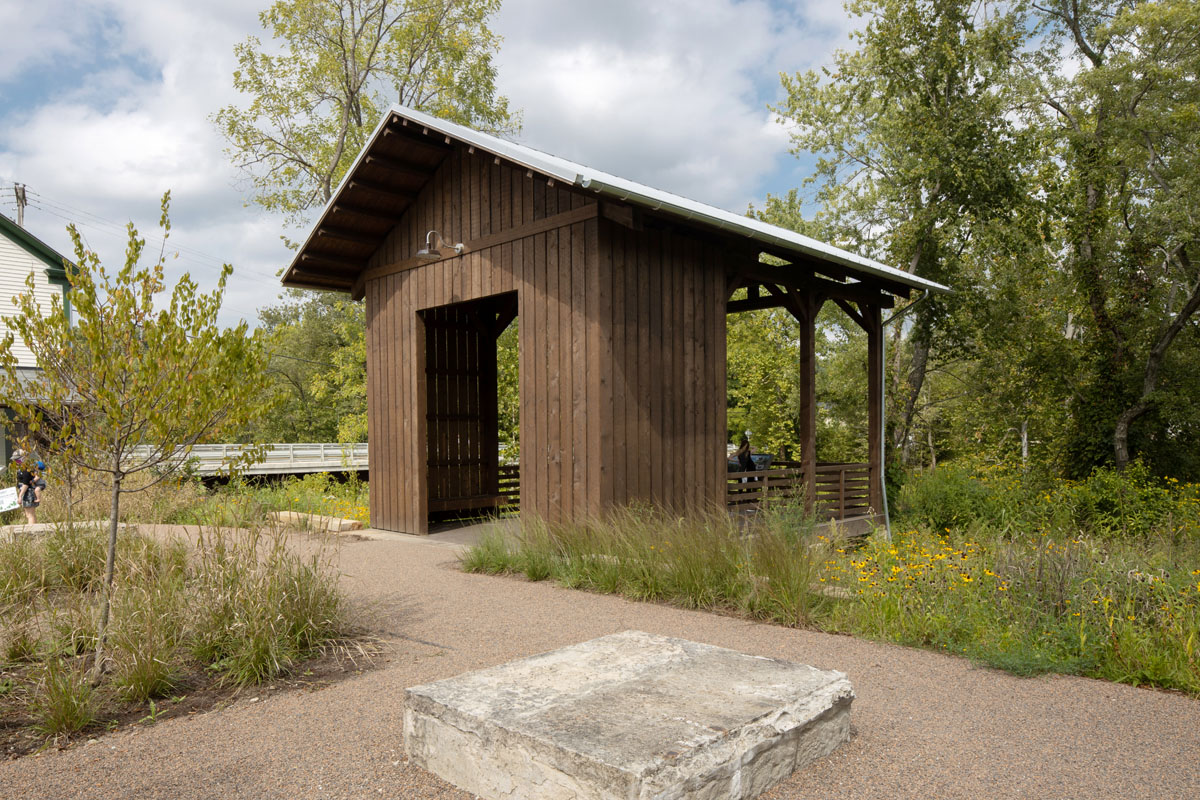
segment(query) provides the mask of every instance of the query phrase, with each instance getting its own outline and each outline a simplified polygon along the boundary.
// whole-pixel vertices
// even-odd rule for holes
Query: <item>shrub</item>
[[[992,494],[987,485],[978,479],[971,468],[952,465],[946,465],[929,472],[911,476],[899,493],[896,515],[912,525],[923,526],[939,531],[947,531],[966,527],[975,522],[989,519],[993,512]]]

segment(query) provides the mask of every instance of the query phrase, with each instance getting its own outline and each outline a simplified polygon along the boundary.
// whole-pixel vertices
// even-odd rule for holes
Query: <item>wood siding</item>
[[[468,469],[438,466],[445,461],[494,458],[495,441],[488,456],[464,454],[444,439],[451,416],[477,412],[484,385],[451,390],[428,386],[430,374],[470,372],[470,360],[484,361],[480,343],[472,356],[467,335],[436,333],[461,322],[457,311],[434,309],[516,291],[520,323],[521,511],[556,521],[600,513],[615,504],[644,499],[679,508],[723,502],[725,459],[725,265],[719,250],[674,230],[634,230],[585,211],[597,202],[588,195],[548,184],[547,180],[456,146],[369,262],[376,271],[411,259],[430,229],[439,231],[448,242],[475,242],[574,210],[583,210],[579,221],[430,263],[411,266],[365,281],[372,526],[416,533],[426,533],[430,511],[450,493],[468,491]],[[449,358],[450,342],[464,350]],[[490,483],[469,487],[490,493]]]
[[[35,285],[34,296],[45,314],[49,314],[53,300],[56,296],[61,304],[64,298],[64,290],[62,286],[50,283],[46,273],[46,264],[0,233],[0,316],[17,316],[18,310],[12,302],[13,298],[27,291],[26,280],[30,273],[34,275]],[[20,367],[38,367],[31,350],[18,338],[13,343],[12,350]]]

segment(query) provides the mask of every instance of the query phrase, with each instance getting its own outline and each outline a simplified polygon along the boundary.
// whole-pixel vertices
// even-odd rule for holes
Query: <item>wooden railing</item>
[[[510,465],[501,465],[498,470],[499,484],[499,494],[505,498],[501,506],[519,505],[520,496],[519,465],[514,464]]]
[[[797,463],[783,461],[766,470],[743,472],[728,472],[727,479],[726,506],[732,509],[742,510],[766,507],[774,503],[803,503],[805,494],[804,474]],[[864,515],[870,512],[869,465],[857,463],[818,463],[815,475],[815,512],[817,516],[841,520],[846,518]]]

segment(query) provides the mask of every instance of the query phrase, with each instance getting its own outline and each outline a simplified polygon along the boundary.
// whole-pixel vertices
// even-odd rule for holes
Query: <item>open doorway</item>
[[[513,504],[517,496],[515,472],[501,462],[500,370],[497,348],[502,334],[516,320],[517,292],[510,292],[473,301],[427,309],[419,313],[425,327],[425,378],[428,509],[431,522],[491,515]],[[515,384],[515,376],[505,375],[505,382]],[[506,435],[510,422],[505,418]]]

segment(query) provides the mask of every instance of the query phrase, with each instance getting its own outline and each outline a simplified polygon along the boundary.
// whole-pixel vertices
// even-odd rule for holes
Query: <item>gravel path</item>
[[[631,628],[705,642],[750,653],[789,659],[848,673],[858,695],[852,711],[854,738],[830,757],[798,773],[764,797],[775,798],[1200,798],[1200,702],[1182,696],[1070,677],[1014,678],[949,656],[565,590],[545,583],[463,574],[456,567],[457,548],[445,543],[392,536],[346,543],[339,554],[353,596],[371,605],[388,648],[382,667],[320,691],[244,696],[226,709],[102,737],[95,742],[0,764],[0,798],[468,798],[467,794],[406,763],[401,735],[404,688]]]

